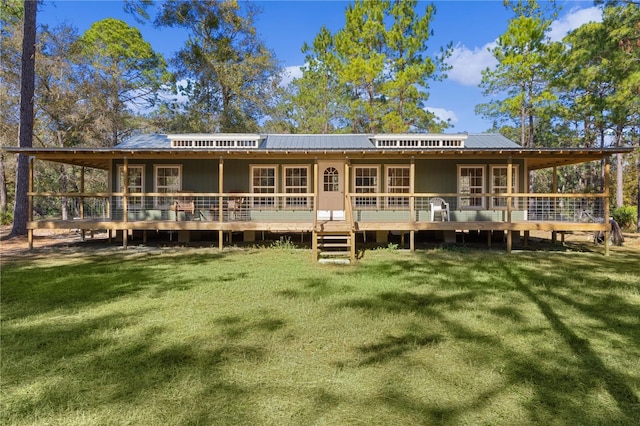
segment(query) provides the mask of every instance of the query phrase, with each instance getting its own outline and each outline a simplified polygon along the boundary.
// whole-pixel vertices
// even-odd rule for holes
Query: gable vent
[[[258,149],[262,136],[255,134],[181,134],[179,135],[167,135],[171,142],[171,148],[198,149]]]
[[[464,148],[464,142],[467,138],[466,134],[447,135],[443,134],[383,134],[379,135],[375,135],[371,138],[377,148],[383,148],[387,149],[391,148],[404,149],[427,149],[431,148],[435,149],[450,148]]]

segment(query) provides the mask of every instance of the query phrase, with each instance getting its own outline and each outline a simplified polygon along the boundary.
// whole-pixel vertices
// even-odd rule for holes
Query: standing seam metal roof
[[[266,150],[270,151],[281,150],[301,151],[326,150],[378,150],[370,139],[373,135],[365,134],[264,134],[264,139],[257,150]],[[521,146],[499,134],[488,134],[469,134],[464,143],[466,149],[486,149],[517,148]],[[171,142],[166,134],[147,134],[134,136],[116,146],[115,149],[171,149]]]

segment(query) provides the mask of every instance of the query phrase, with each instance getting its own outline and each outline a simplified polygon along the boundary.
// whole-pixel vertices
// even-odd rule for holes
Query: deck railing
[[[263,194],[243,193],[200,193],[190,192],[168,193],[63,193],[41,192],[28,194],[32,197],[33,220],[38,221],[73,220],[82,219],[87,220],[136,221],[190,221],[194,220],[224,222],[236,221],[305,222],[313,222],[314,202],[314,193],[267,193]]]
[[[70,193],[30,192],[34,221],[71,220],[79,219],[90,220],[133,221],[158,220],[176,221],[193,220],[225,222],[232,221],[283,222],[314,222],[315,198],[314,193],[267,193],[263,194],[245,193],[200,193],[190,192],[168,193]],[[350,205],[346,208],[355,222],[420,222],[447,219],[441,214],[432,215],[431,206],[434,198],[439,198],[449,205],[449,221],[509,221],[532,221],[575,222],[581,223],[605,221],[605,194],[540,194],[518,193],[507,194],[417,193],[413,194],[397,193],[375,193],[347,194]]]

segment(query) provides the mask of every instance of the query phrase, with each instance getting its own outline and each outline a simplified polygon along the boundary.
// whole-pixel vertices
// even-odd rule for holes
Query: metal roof
[[[263,141],[257,149],[269,151],[286,150],[296,151],[333,150],[377,150],[371,139],[373,135],[365,134],[268,134],[263,136]],[[464,143],[465,149],[496,149],[518,148],[518,144],[499,134],[469,134]],[[145,134],[131,137],[114,148],[117,149],[171,149],[171,140],[166,134]]]
[[[143,134],[134,136],[133,136],[119,144],[114,148],[119,149],[127,149],[125,150],[134,149],[167,149],[171,148],[171,142],[169,138],[166,134]]]
[[[374,148],[369,135],[361,134],[268,134],[260,149],[271,150],[365,150]]]
[[[521,146],[500,134],[495,134],[488,133],[484,134],[469,134],[465,142],[465,148],[474,149],[488,148],[492,149],[509,148],[520,148]]]

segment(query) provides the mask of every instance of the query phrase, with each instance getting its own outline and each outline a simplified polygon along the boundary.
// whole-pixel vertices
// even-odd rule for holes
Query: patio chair
[[[175,220],[178,221],[179,219],[179,212],[185,212],[185,219],[193,218],[195,213],[195,204],[192,197],[188,196],[180,196],[174,203],[173,208],[175,212]],[[188,212],[191,216],[186,216]]]
[[[227,205],[229,220],[241,220],[241,212],[244,199],[241,197],[232,197],[227,200]]]
[[[449,204],[444,199],[437,197],[430,199],[430,217],[431,221],[434,221],[436,212],[440,212],[441,221],[450,221],[450,215]]]

